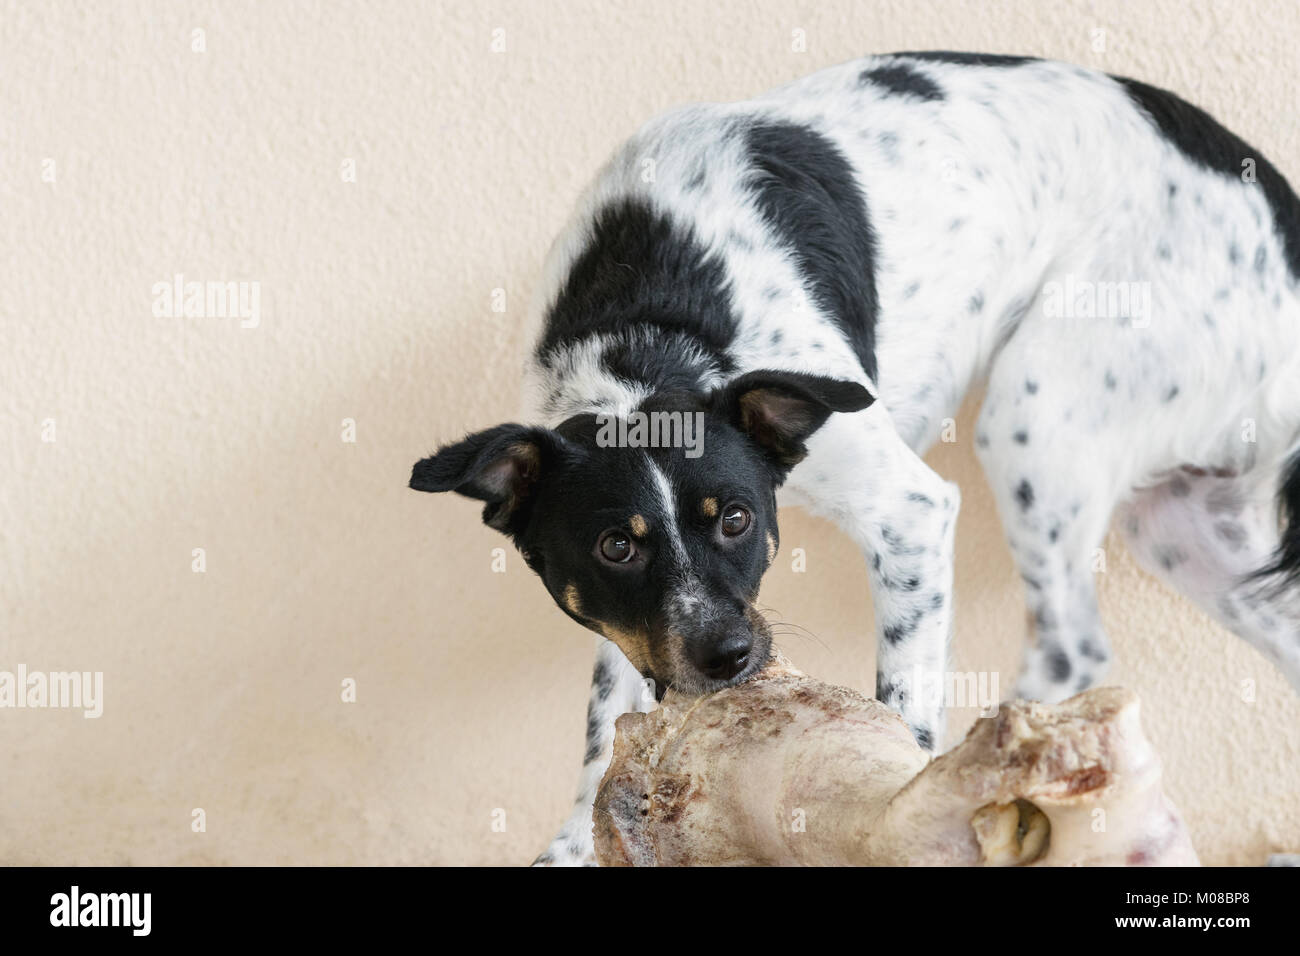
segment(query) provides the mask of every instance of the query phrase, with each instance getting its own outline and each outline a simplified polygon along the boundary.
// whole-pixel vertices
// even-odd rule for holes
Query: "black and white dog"
[[[542,425],[497,425],[417,463],[410,486],[483,499],[486,523],[510,535],[562,610],[602,636],[590,702],[586,761],[574,814],[539,862],[584,862],[591,857],[591,800],[610,753],[614,718],[652,705],[641,680],[701,693],[750,677],[769,655],[770,631],[752,602],[777,549],[777,497],[833,519],[864,551],[877,615],[877,696],[902,714],[923,746],[933,750],[942,730],[940,705],[917,688],[918,675],[943,671],[952,623],[953,536],[960,495],[918,457],[945,432],[971,386],[988,386],[974,438],[1024,583],[1033,632],[1016,693],[1054,702],[1102,680],[1110,654],[1094,597],[1093,560],[1117,508],[1131,548],[1141,562],[1261,651],[1300,689],[1300,201],[1268,160],[1197,108],[1143,83],[1037,59],[934,52],[873,57],[834,67],[745,103],[688,106],[646,124],[601,171],[551,252],[533,318],[538,324],[531,364]],[[702,444],[645,441],[659,421],[687,436],[702,422]]]

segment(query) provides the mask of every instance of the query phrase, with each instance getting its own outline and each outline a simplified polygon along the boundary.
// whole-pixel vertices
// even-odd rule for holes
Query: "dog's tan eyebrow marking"
[[[774,561],[777,551],[777,545],[774,537],[771,532],[767,532],[766,536],[767,550],[767,561],[769,565]]]
[[[700,508],[701,512],[705,517],[712,518],[717,516],[719,509],[718,499],[712,497],[704,498],[700,503]]]
[[[563,600],[566,608],[572,613],[581,617],[581,604],[578,591],[574,583],[570,583],[566,585],[563,594]]]
[[[634,514],[629,518],[628,523],[630,529],[633,535],[639,538],[645,537],[648,532],[648,525],[645,518],[639,514]]]

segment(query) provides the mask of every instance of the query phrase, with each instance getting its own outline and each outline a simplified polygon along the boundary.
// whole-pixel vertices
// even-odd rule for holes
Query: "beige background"
[[[1206,106],[1300,182],[1300,13],[1293,4],[1057,3],[426,3],[0,3],[0,449],[0,669],[103,670],[106,712],[97,722],[70,711],[0,710],[0,863],[520,863],[532,858],[567,812],[579,765],[593,639],[557,611],[511,550],[505,574],[491,572],[492,550],[506,543],[480,524],[475,503],[406,490],[410,465],[437,443],[515,415],[520,320],[547,244],[596,164],[644,119],[681,101],[742,98],[820,67],[873,51],[942,48],[1042,54],[1158,82]],[[1111,678],[1142,693],[1146,726],[1166,758],[1169,783],[1206,863],[1257,863],[1271,850],[1300,849],[1300,701],[1260,656],[1144,576],[1113,540],[1100,594],[1119,658]],[[857,551],[831,527],[790,512],[762,600],[813,634],[784,648],[807,672],[864,689],[874,686],[869,598]],[[1020,590],[968,442],[960,440],[929,459],[962,486],[955,667],[1014,675],[1023,633]],[[260,281],[262,320],[155,318],[151,286],[179,272],[191,279]],[[960,737],[975,713],[955,711],[948,738]],[[807,550],[807,573],[791,572],[791,548]],[[343,679],[357,680],[357,703],[340,702]],[[491,311],[493,289],[506,289],[508,312]],[[207,572],[191,571],[192,549],[206,549]],[[207,832],[191,832],[192,809],[206,810]],[[341,441],[342,419],[356,420],[356,443]],[[807,52],[791,51],[793,30],[806,30]],[[494,29],[505,30],[506,52],[490,52]]]

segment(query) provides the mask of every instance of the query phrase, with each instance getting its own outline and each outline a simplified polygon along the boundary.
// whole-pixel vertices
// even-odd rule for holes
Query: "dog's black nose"
[[[738,635],[727,638],[720,642],[700,649],[695,655],[697,665],[703,674],[712,679],[727,680],[741,672],[747,664],[752,646],[752,639],[747,635]]]

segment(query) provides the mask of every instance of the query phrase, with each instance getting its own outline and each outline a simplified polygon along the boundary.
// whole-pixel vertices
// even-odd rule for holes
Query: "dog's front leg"
[[[533,865],[550,866],[579,866],[595,864],[592,825],[592,809],[598,786],[611,759],[616,719],[624,713],[649,711],[655,704],[653,688],[640,675],[615,644],[602,638],[598,642],[587,714],[586,747],[577,795],[572,813],[544,852],[537,857]]]
[[[877,698],[901,714],[922,746],[933,753],[942,743],[944,703],[942,697],[953,610],[954,532],[961,497],[957,486],[939,477],[898,436],[885,409],[878,406],[854,415],[836,415],[809,443],[809,457],[790,475],[796,498],[815,512],[831,518],[857,542],[866,557],[875,610],[877,638]]]

